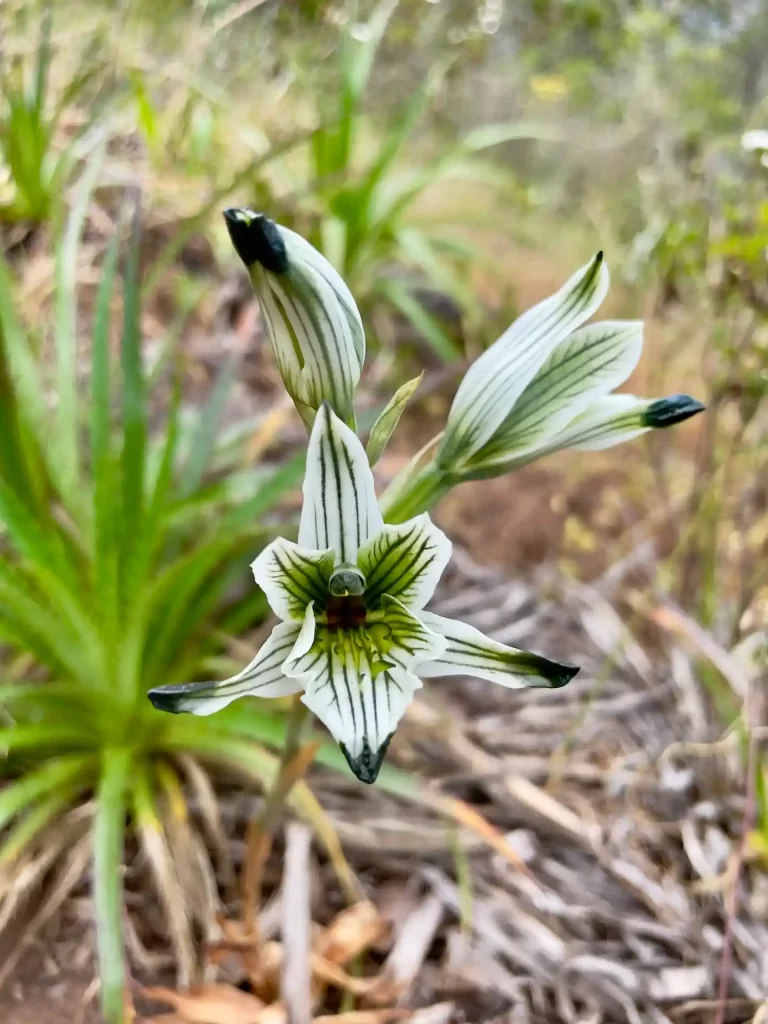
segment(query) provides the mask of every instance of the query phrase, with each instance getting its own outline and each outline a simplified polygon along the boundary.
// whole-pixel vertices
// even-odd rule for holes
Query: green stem
[[[433,462],[395,488],[390,487],[381,498],[382,513],[386,522],[392,524],[401,523],[425,511],[429,511],[453,486],[453,479]]]
[[[253,827],[263,833],[271,832],[281,809],[292,786],[292,780],[286,771],[299,751],[302,730],[309,711],[297,695],[293,700],[286,727],[284,743],[279,762],[278,770],[259,814],[253,823]]]
[[[264,868],[271,845],[271,837],[292,786],[296,780],[290,769],[300,749],[302,730],[308,711],[298,695],[294,697],[286,728],[284,742],[277,771],[260,812],[249,824],[247,835],[247,852],[243,879],[244,919],[247,933],[255,936],[257,932],[257,915],[261,897],[261,887]]]

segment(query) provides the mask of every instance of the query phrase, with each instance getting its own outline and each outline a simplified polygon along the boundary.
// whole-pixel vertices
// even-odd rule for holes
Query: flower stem
[[[454,485],[446,471],[439,469],[433,461],[420,471],[416,473],[395,489],[393,493],[385,492],[381,499],[382,512],[386,522],[392,524],[401,523],[425,511],[429,511]]]
[[[244,921],[247,934],[256,938],[258,910],[261,899],[261,887],[264,869],[271,847],[273,833],[286,799],[298,777],[297,773],[292,769],[299,753],[302,729],[309,711],[301,700],[300,695],[296,695],[293,699],[286,727],[285,737],[277,771],[260,812],[250,821],[247,832],[247,849],[243,881]]]

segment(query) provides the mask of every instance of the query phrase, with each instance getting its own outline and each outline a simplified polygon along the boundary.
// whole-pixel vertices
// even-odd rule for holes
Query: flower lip
[[[350,768],[359,781],[370,785],[376,782],[379,773],[393,735],[392,732],[374,753],[365,737],[361,751],[356,757],[352,756],[343,743],[338,744]]]
[[[288,254],[285,243],[276,224],[264,215],[256,213],[246,208],[227,208],[223,214],[233,246],[245,265],[249,267],[257,263],[272,273],[283,274],[287,272],[289,264]]]

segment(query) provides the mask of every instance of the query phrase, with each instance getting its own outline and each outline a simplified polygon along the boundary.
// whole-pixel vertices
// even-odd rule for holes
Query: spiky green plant
[[[57,134],[62,117],[93,80],[102,64],[92,51],[85,56],[58,94],[54,97],[50,74],[53,56],[52,33],[53,5],[49,2],[43,10],[36,47],[29,56],[15,55],[4,59],[0,65],[0,220],[44,223],[54,214],[62,198],[63,191],[81,159],[92,149],[99,137],[98,104],[91,102],[89,119],[71,133],[65,144],[58,145]]]
[[[211,477],[209,466],[218,459],[217,426],[234,367],[226,363],[206,405],[191,421],[182,414],[179,386],[172,387],[167,419],[160,435],[149,432],[149,410],[158,408],[155,390],[163,376],[147,374],[140,344],[137,214],[121,272],[118,236],[111,241],[103,265],[90,338],[89,391],[78,384],[76,259],[91,183],[83,181],[59,249],[52,359],[44,359],[18,313],[9,269],[0,261],[0,637],[5,651],[1,696],[0,870],[6,878],[0,903],[0,925],[7,923],[26,891],[21,865],[80,850],[79,871],[66,859],[66,885],[71,889],[83,876],[90,844],[104,1011],[109,1020],[121,1020],[124,983],[121,872],[125,823],[132,820],[165,909],[183,979],[193,963],[190,927],[182,907],[183,851],[205,850],[185,816],[180,775],[210,792],[201,762],[214,762],[263,783],[274,773],[276,758],[254,740],[280,742],[282,720],[260,714],[255,704],[213,724],[161,715],[145,700],[148,688],[226,667],[224,636],[257,624],[266,614],[262,594],[236,588],[250,561],[270,535],[263,517],[303,470],[300,458],[271,473],[259,466]],[[122,320],[119,368],[109,349],[122,290]],[[182,825],[189,842],[173,845]]]
[[[375,308],[396,309],[430,345],[440,359],[448,361],[461,356],[460,346],[441,321],[418,298],[419,282],[451,298],[471,321],[481,312],[465,277],[470,267],[482,261],[482,255],[443,225],[414,216],[414,207],[432,186],[453,174],[481,181],[489,172],[474,157],[511,139],[552,137],[542,125],[512,122],[482,126],[441,147],[435,156],[414,160],[409,152],[449,70],[450,61],[438,60],[388,128],[381,132],[372,127],[368,111],[371,80],[376,58],[398,0],[381,0],[367,24],[344,28],[338,52],[337,81],[328,89],[329,103],[319,101],[317,114],[319,123],[311,138],[309,202],[297,204],[289,197],[285,216],[320,249],[342,275],[357,298],[367,324],[375,323]],[[361,157],[373,139],[373,153]]]

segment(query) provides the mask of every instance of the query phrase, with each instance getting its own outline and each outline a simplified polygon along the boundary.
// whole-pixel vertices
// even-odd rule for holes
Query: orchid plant
[[[451,542],[431,520],[427,511],[451,487],[464,480],[500,475],[561,448],[602,448],[685,419],[704,408],[697,400],[679,395],[653,400],[609,393],[632,373],[642,348],[642,323],[618,321],[583,326],[603,301],[610,279],[600,253],[557,293],[523,315],[470,368],[459,388],[443,434],[433,440],[378,501],[371,466],[394,430],[413,383],[403,386],[375,423],[366,450],[357,435],[352,403],[366,354],[363,326],[351,293],[332,265],[301,237],[248,209],[232,209],[224,214],[234,246],[249,270],[284,383],[310,433],[298,542],[278,537],[251,564],[255,576],[279,622],[250,665],[228,680],[157,687],[148,693],[159,710],[209,715],[242,696],[279,697],[302,693],[302,703],[320,719],[338,741],[353,772],[363,783],[375,782],[393,732],[423,679],[451,675],[474,676],[509,687],[565,685],[579,669],[498,643],[467,624],[425,610],[451,555]]]

